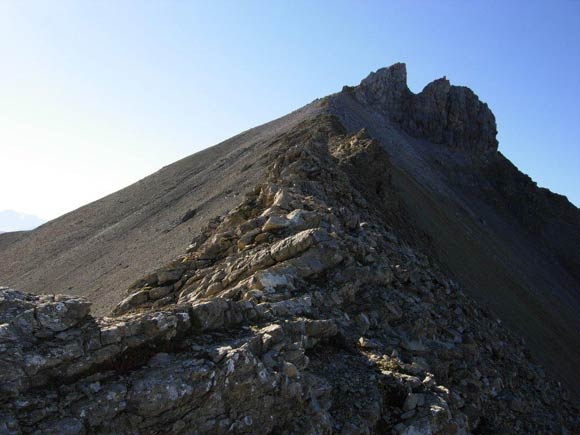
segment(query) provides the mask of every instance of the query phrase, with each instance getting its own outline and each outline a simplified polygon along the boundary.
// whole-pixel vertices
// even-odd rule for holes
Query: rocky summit
[[[560,334],[562,326],[577,323],[577,253],[566,249],[578,240],[578,210],[563,198],[537,187],[498,153],[494,115],[469,89],[451,86],[446,79],[437,80],[416,95],[407,90],[405,66],[399,64],[372,74],[357,87],[350,87],[216,148],[219,166],[239,168],[217,187],[231,191],[220,200],[193,207],[195,199],[180,205],[170,226],[196,230],[183,241],[182,252],[126,283],[124,292],[55,295],[35,287],[29,294],[11,274],[0,275],[11,287],[0,288],[0,434],[573,434],[580,426],[572,368],[580,363],[570,330],[550,344],[545,339]],[[16,252],[59,228],[58,219],[31,233],[0,240],[0,253]],[[177,178],[181,187],[197,179],[194,195],[203,196],[204,182],[198,174],[183,175],[192,164],[188,159],[158,173],[153,180]],[[538,293],[544,281],[528,287],[524,269],[506,246],[516,250],[527,247],[522,260],[537,259],[535,276],[551,276],[551,293]],[[173,197],[175,189],[164,188],[171,201],[151,189],[149,202],[174,207],[190,194]],[[131,264],[154,264],[148,251],[129,246]],[[136,217],[121,206],[114,218],[104,213],[98,218],[116,220],[116,228]],[[62,240],[47,242],[53,256],[67,256],[70,247]],[[80,232],[100,250],[107,228],[99,228],[100,239]],[[144,188],[143,184],[117,194],[116,200]],[[144,229],[149,208],[137,208]],[[177,229],[154,237],[185,237]],[[536,357],[551,346],[562,353]],[[107,316],[91,315],[91,303],[101,313],[109,308]],[[568,308],[555,320],[560,303]],[[110,198],[86,207],[102,207]],[[113,265],[108,276],[121,276]],[[495,263],[506,260],[507,272]],[[534,308],[553,297],[539,312]],[[518,325],[529,331],[525,340]],[[540,330],[537,342],[529,338]],[[25,267],[14,259],[13,268]]]

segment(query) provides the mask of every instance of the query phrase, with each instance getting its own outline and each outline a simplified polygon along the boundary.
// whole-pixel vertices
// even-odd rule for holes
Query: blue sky
[[[121,188],[174,161],[297,108],[319,97],[338,91],[344,84],[355,85],[372,70],[400,61],[407,62],[410,89],[418,93],[430,80],[446,75],[453,83],[471,87],[493,109],[498,122],[500,150],[541,185],[563,194],[578,206],[580,197],[580,2],[410,1],[230,1],[195,2],[175,1],[13,1],[0,2],[0,160],[2,164],[0,209],[11,209],[50,219]]]

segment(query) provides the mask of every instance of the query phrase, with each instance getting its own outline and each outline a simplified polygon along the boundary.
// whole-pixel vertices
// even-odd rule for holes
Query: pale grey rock
[[[262,228],[262,232],[269,232],[279,230],[288,227],[290,223],[288,219],[284,216],[270,216]]]
[[[133,308],[148,301],[149,299],[149,290],[142,290],[137,292],[130,295],[121,301],[115,309],[114,313],[120,314],[124,313]]]
[[[87,316],[90,310],[90,302],[77,298],[57,295],[53,301],[43,303],[36,308],[35,313],[40,326],[54,332],[58,332],[63,331],[77,324]]]
[[[390,185],[378,186],[376,174],[390,172],[388,155],[365,131],[348,136],[333,118],[324,118],[299,130],[302,135],[282,139],[262,184],[225,216],[212,220],[183,256],[135,283],[111,317],[92,318],[85,301],[75,298],[31,295],[0,288],[0,433],[140,433],[255,434],[404,433],[408,434],[527,433],[558,433],[577,426],[579,416],[563,389],[527,357],[524,345],[497,322],[491,313],[478,306],[431,261],[385,227],[384,215],[401,213],[401,209],[388,210]],[[376,97],[391,105],[405,96],[403,68],[395,68],[376,77],[378,87],[394,81],[396,87]],[[443,82],[434,92],[432,111],[440,111],[446,88]],[[287,224],[262,234],[263,225],[279,216]]]
[[[148,294],[150,299],[152,300],[156,300],[164,297],[171,293],[173,289],[173,286],[164,286],[162,287],[156,287],[149,290]]]
[[[182,270],[176,269],[178,270],[162,270],[157,272],[158,282],[159,285],[162,286],[165,284],[172,283],[180,279],[183,273],[183,270]]]

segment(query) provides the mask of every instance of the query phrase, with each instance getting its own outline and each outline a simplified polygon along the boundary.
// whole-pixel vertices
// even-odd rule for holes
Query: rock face
[[[398,63],[388,68],[384,68],[370,74],[354,91],[355,99],[379,112],[387,114],[390,119],[399,125],[408,133],[436,144],[444,144],[452,148],[460,148],[482,155],[495,152],[498,147],[496,136],[497,132],[495,118],[490,109],[469,88],[451,85],[445,77],[428,84],[421,93],[415,95],[408,89],[406,67],[403,63]]]
[[[39,295],[59,291],[88,299],[95,317],[106,315],[129,295],[124,292],[137,278],[164,266],[182,253],[195,234],[194,245],[203,242],[204,227],[214,216],[222,216],[238,205],[242,197],[263,182],[279,137],[293,134],[297,124],[327,114],[335,115],[350,135],[363,129],[380,143],[392,163],[391,171],[378,171],[373,177],[379,190],[391,185],[390,203],[398,203],[404,212],[387,214],[396,235],[437,262],[476,302],[491,309],[511,330],[524,337],[532,355],[580,399],[580,315],[580,211],[564,197],[539,187],[497,151],[494,116],[470,89],[450,85],[446,79],[437,80],[415,95],[407,88],[405,65],[397,64],[372,74],[355,87],[345,87],[343,91],[317,100],[281,118],[242,133],[215,146],[174,163],[124,189],[67,214],[32,231],[0,234],[0,284]],[[125,300],[125,304],[154,302],[171,295],[178,281],[172,282],[171,274],[179,273],[180,265],[154,284],[154,289]],[[263,225],[236,239],[239,248],[269,241]],[[306,215],[299,210],[293,215],[268,219],[263,223],[268,230],[285,228],[291,221],[304,219]],[[226,230],[204,254],[208,257],[228,249],[232,235]],[[288,208],[290,196],[282,191],[274,200],[277,206]],[[363,167],[350,181],[360,184],[367,174]],[[209,292],[220,292],[218,283]]]
[[[524,337],[534,357],[563,382],[569,385],[579,401],[580,375],[577,369],[580,359],[580,316],[580,252],[576,247],[580,245],[580,210],[563,197],[538,186],[497,151],[494,117],[486,106],[468,89],[451,86],[443,79],[434,81],[416,96],[407,89],[405,66],[398,64],[373,73],[358,86],[328,97],[329,112],[338,117],[350,133],[364,128],[385,147],[393,163],[392,185],[409,217],[408,223],[396,226],[397,232],[403,234],[411,227],[426,234],[429,242],[416,244],[431,257],[436,257],[479,303],[491,308],[510,328]]]
[[[297,123],[318,113],[321,108],[313,104],[279,119],[242,133],[217,145],[180,160],[121,190],[60,217],[32,231],[0,234],[0,284],[38,294],[53,293],[58,290],[85,297],[93,303],[93,311],[99,315],[106,315],[121,299],[122,292],[138,277],[169,262],[183,251],[192,235],[198,233],[212,217],[225,213],[237,204],[244,193],[252,188],[262,177],[265,167],[262,156],[269,151],[266,146],[281,132],[291,130]]]
[[[533,361],[521,340],[503,327],[501,320],[466,295],[460,285],[448,277],[436,260],[415,249],[430,238],[409,223],[409,217],[391,182],[393,163],[382,145],[363,130],[349,133],[335,116],[321,115],[271,139],[264,176],[235,208],[211,220],[177,259],[132,284],[109,318],[92,317],[83,298],[62,296],[35,296],[6,288],[0,289],[0,433],[11,434],[146,434],[169,433],[194,434],[366,434],[569,433],[580,426],[579,413],[563,387]],[[385,102],[397,101],[405,89],[384,95]],[[470,134],[459,127],[453,137]],[[390,72],[396,82],[400,67]],[[468,146],[484,149],[483,141]]]

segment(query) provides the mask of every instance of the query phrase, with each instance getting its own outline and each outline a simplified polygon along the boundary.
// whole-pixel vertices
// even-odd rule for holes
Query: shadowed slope
[[[105,313],[124,297],[123,292],[135,279],[175,258],[210,219],[231,209],[263,173],[268,144],[278,135],[291,131],[298,123],[325,112],[335,114],[350,133],[365,128],[384,147],[394,164],[390,176],[395,192],[407,214],[405,219],[392,220],[399,231],[439,261],[478,301],[490,307],[502,320],[525,337],[534,355],[574,390],[580,391],[580,377],[575,367],[580,363],[579,317],[580,212],[564,198],[537,187],[497,151],[495,117],[469,88],[453,86],[445,79],[436,80],[416,95],[407,88],[405,65],[398,64],[369,75],[360,85],[315,102],[285,117],[249,131],[171,165],[129,187],[68,214],[29,233],[0,235],[0,283],[31,292],[64,292],[87,296],[95,305],[95,313]]]
[[[352,132],[364,127],[383,144],[394,162],[393,183],[413,220],[411,224],[429,236],[430,255],[436,256],[478,301],[490,307],[513,329],[525,337],[533,354],[566,382],[571,382],[575,391],[580,391],[580,375],[577,370],[580,359],[580,279],[580,211],[563,197],[538,187],[498,152],[495,137],[495,120],[490,110],[467,88],[451,86],[444,78],[431,83],[419,94],[413,94],[407,89],[405,65],[398,64],[372,74],[356,88],[347,88],[332,97],[331,109]]]
[[[71,296],[35,296],[0,287],[0,432],[12,435],[24,433],[73,434],[101,433],[130,434],[325,434],[359,435],[368,434],[564,434],[579,424],[579,414],[564,389],[531,360],[524,346],[492,313],[478,305],[439,269],[436,261],[411,248],[396,226],[409,220],[388,180],[393,167],[385,149],[364,130],[348,135],[336,117],[323,115],[306,121],[272,141],[265,175],[237,206],[205,227],[181,256],[135,283],[110,318],[91,317],[87,301]]]

